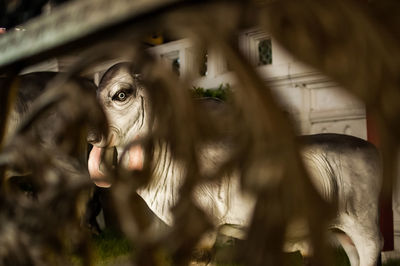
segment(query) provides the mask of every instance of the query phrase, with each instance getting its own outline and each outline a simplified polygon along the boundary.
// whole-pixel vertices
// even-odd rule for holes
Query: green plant
[[[205,89],[201,87],[193,87],[193,93],[194,97],[200,98],[203,97],[210,97],[219,99],[225,101],[229,98],[229,94],[231,94],[231,89],[229,83],[224,83],[226,84],[220,84],[218,88],[213,88]]]

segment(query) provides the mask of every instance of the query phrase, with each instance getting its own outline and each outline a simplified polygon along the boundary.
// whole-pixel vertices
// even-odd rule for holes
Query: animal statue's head
[[[104,174],[100,168],[101,164],[102,154],[106,149],[115,147],[120,154],[127,144],[143,135],[147,133],[146,112],[145,90],[139,80],[139,75],[132,73],[132,67],[130,63],[118,63],[107,70],[100,82],[97,92],[97,97],[105,112],[108,122],[109,133],[107,137],[94,131],[89,132],[88,141],[93,144],[93,148],[90,154],[88,165],[90,174],[96,185],[103,187],[108,187],[112,185],[108,182],[103,180]],[[131,169],[137,169],[142,167],[143,161],[143,152],[140,146],[134,146],[129,150],[127,158],[123,163]]]

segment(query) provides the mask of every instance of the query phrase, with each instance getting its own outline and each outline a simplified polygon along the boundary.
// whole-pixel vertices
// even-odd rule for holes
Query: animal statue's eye
[[[112,100],[113,100],[121,102],[125,101],[128,97],[128,96],[132,94],[132,90],[121,90],[114,94],[113,98],[112,96]]]
[[[121,92],[119,93],[117,98],[119,99],[117,100],[123,101],[121,100],[125,100],[126,96],[125,92]]]

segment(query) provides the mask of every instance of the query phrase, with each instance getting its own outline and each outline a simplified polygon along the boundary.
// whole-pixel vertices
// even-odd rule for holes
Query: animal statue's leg
[[[217,235],[217,231],[212,231],[207,233],[202,236],[194,251],[192,255],[192,260],[190,264],[188,265],[211,265],[212,258],[214,254],[214,250],[213,249],[216,241]]]
[[[353,242],[358,254],[359,260],[359,264],[353,264],[352,262],[352,266],[376,266],[382,246],[382,242],[380,233],[375,224],[374,226],[372,220],[356,218],[346,215],[346,217],[341,217],[342,219],[346,219],[346,223],[343,223],[345,227],[341,228]],[[350,260],[351,258],[352,254],[348,255]],[[347,253],[346,247],[344,247],[346,252]]]
[[[350,265],[354,266],[358,266],[360,262],[358,252],[353,242],[349,236],[343,232],[338,230],[335,234],[337,240],[340,244],[346,253],[350,263]]]
[[[95,234],[100,234],[101,230],[101,229],[96,219],[96,218],[99,214],[101,210],[101,205],[99,197],[99,189],[95,187],[93,193],[86,204],[86,211],[84,215],[84,219],[85,225],[87,225],[88,226],[90,231]]]

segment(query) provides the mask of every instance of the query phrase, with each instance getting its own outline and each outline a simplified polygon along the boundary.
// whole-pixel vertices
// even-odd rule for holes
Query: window
[[[161,55],[161,56],[167,63],[171,68],[171,70],[177,74],[179,77],[181,70],[181,64],[179,55],[179,51],[174,51],[164,54]]]
[[[175,72],[179,77],[180,73],[180,59],[178,58],[176,58],[172,60],[172,68],[173,72]]]
[[[255,28],[257,29],[250,29],[243,32],[240,36],[240,40],[239,44],[243,52],[254,66],[258,66],[269,65],[273,63],[273,58],[272,43],[271,36],[267,33],[262,30]]]
[[[200,58],[200,69],[199,69],[201,77],[202,76],[207,76],[208,74],[208,53],[206,52],[204,52]]]
[[[258,42],[258,64],[259,66],[264,65],[272,64],[272,47],[271,40],[269,39],[265,39]]]

